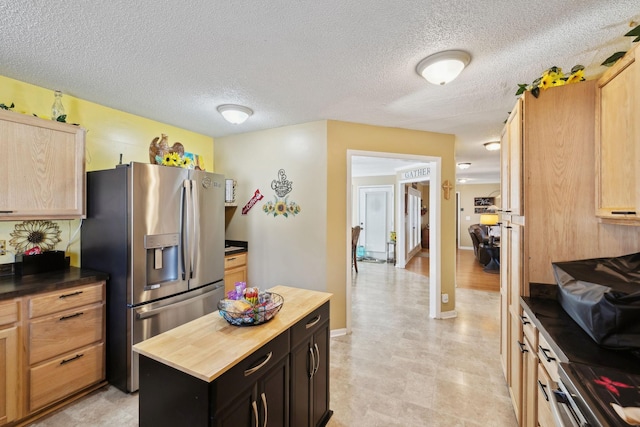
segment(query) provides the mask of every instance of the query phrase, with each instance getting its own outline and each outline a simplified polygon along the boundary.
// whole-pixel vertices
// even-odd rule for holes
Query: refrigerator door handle
[[[191,197],[191,180],[184,180],[183,183],[185,198],[184,208],[185,212],[183,217],[184,221],[182,229],[182,241],[183,257],[185,268],[186,280],[189,280],[192,276],[191,255],[190,251],[191,247],[191,215],[192,204]]]
[[[200,244],[200,234],[197,229],[197,224],[200,224],[199,192],[197,186],[197,181],[191,179],[192,205],[192,233],[190,237],[191,241],[191,248],[190,252],[191,260],[191,277],[196,276],[197,266],[197,261],[198,257],[196,254],[196,248],[198,248]]]

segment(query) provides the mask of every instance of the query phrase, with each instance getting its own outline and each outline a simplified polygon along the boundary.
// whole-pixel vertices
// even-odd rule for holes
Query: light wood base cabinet
[[[19,411],[18,384],[18,369],[16,369],[19,365],[18,332],[18,302],[14,300],[6,302],[0,302],[0,425],[4,425],[17,419]]]
[[[105,378],[104,349],[105,325],[105,281],[46,293],[26,298],[29,309],[28,334],[27,340],[29,371],[29,411],[35,411]]]
[[[100,386],[105,385],[105,350],[104,346],[105,328],[105,282],[101,281],[22,297],[0,302],[0,425],[26,424]]]
[[[247,252],[235,254],[225,256],[225,268],[224,272],[225,294],[230,291],[235,289],[235,282],[247,282]]]

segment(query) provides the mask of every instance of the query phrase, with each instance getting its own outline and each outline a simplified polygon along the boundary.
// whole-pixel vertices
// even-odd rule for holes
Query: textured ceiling
[[[496,139],[514,102],[517,83],[530,82],[553,64],[568,70],[577,63],[587,66],[586,75],[593,78],[604,70],[599,64],[616,50],[628,50],[632,39],[624,36],[631,20],[640,20],[639,0],[489,1],[453,0],[321,0],[222,1],[116,0],[93,2],[70,0],[64,2],[0,0],[0,23],[3,41],[0,47],[0,74],[104,105],[216,137],[324,119],[329,119],[456,134],[456,161],[473,163],[462,175],[476,182],[498,182],[498,153],[484,151],[482,143]],[[445,86],[432,86],[415,73],[415,65],[429,54],[448,49],[464,49],[473,56],[470,64],[457,80]],[[238,103],[254,109],[254,115],[242,125],[227,124],[215,110],[223,103]]]

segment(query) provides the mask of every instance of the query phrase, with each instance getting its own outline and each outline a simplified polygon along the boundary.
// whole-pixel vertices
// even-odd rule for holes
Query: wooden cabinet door
[[[292,426],[308,426],[311,417],[310,413],[311,407],[311,391],[310,382],[311,374],[313,369],[312,364],[313,359],[310,355],[314,348],[310,345],[310,341],[306,341],[291,350],[290,356],[290,370],[291,398],[290,402],[291,416],[290,421]]]
[[[313,336],[314,344],[314,349],[316,353],[316,368],[312,380],[312,419],[311,426],[314,427],[318,426],[328,413],[329,409],[329,340],[330,334],[329,323],[327,320]]]
[[[257,394],[255,401],[260,411],[260,426],[279,426],[286,427],[290,425],[289,420],[289,358],[285,357],[262,377],[258,381]]]
[[[0,330],[0,425],[6,424],[16,419],[18,415],[18,403],[16,390],[18,390],[17,377],[19,368],[18,361],[17,330],[16,326]]]
[[[629,52],[599,79],[596,92],[596,170],[597,174],[596,195],[596,216],[623,221],[640,221],[640,172],[637,167],[640,156],[640,86],[640,66],[635,59],[637,48]]]
[[[80,218],[85,216],[85,130],[79,127],[7,111],[0,111],[0,151],[4,154],[6,162],[0,170],[0,180],[7,191],[0,192],[0,219],[6,220],[29,219]]]
[[[501,191],[502,199],[502,210],[504,214],[518,216],[524,214],[522,207],[522,142],[523,98],[520,98],[516,104],[508,119],[502,135],[501,144],[501,173],[502,187]]]
[[[538,374],[537,370],[538,361],[536,348],[525,335],[524,340],[524,347],[526,350],[523,354],[523,380],[522,413],[523,418],[521,424],[524,427],[537,427],[537,382]]]
[[[256,427],[261,426],[259,423],[259,414],[257,405],[255,399],[255,386],[246,389],[234,398],[229,405],[218,411],[214,418],[214,427]]]
[[[247,282],[247,270],[246,266],[242,266],[229,270],[225,270],[224,278],[225,288],[225,293],[235,289],[235,282]]]
[[[521,346],[523,342],[522,326],[518,315],[510,312],[511,331],[512,335],[510,343],[510,356],[509,371],[510,381],[509,388],[514,409],[519,425],[521,425],[523,418],[522,412],[523,380],[523,362],[521,350]]]

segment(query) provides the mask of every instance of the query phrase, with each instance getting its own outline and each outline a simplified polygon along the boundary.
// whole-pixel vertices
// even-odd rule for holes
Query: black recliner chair
[[[472,224],[469,228],[470,237],[473,243],[475,257],[483,266],[487,265],[491,261],[491,256],[487,249],[489,242],[489,238],[486,227],[479,224]]]

